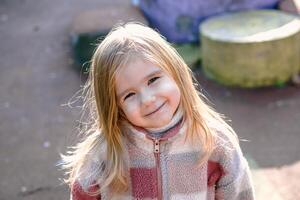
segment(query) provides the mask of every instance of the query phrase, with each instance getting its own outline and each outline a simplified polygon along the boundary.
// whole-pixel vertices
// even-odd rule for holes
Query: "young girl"
[[[88,81],[85,88],[87,92],[84,108],[89,108],[90,118],[90,124],[83,139],[64,159],[64,167],[67,172],[67,182],[71,188],[71,199],[75,200],[118,199],[150,199],[211,200],[215,199],[242,200],[254,199],[248,164],[243,156],[233,129],[224,121],[222,117],[204,102],[202,95],[198,93],[193,82],[193,77],[191,71],[173,47],[156,32],[150,28],[134,23],[129,23],[113,29],[97,48],[93,57]]]

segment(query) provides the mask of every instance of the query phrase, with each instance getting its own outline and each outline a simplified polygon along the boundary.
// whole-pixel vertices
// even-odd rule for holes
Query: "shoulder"
[[[229,159],[234,155],[243,156],[239,143],[239,140],[236,134],[228,131],[216,130],[214,130],[214,146],[212,154],[212,158],[217,160],[220,161],[224,160]]]
[[[225,132],[221,130],[216,130],[214,133],[214,147],[211,155],[209,159],[211,161],[220,164],[224,172],[224,174],[234,174],[245,169],[248,165],[248,164],[242,152],[239,142],[238,137],[233,133],[229,132]]]
[[[95,133],[95,135],[92,135],[87,138],[83,143],[87,143],[81,147],[82,149],[81,156],[78,156],[83,160],[80,160],[80,167],[76,175],[76,182],[77,186],[81,186],[82,190],[86,190],[91,187],[90,186],[94,184],[96,180],[99,180],[102,174],[107,161],[107,144],[105,140],[98,134]]]

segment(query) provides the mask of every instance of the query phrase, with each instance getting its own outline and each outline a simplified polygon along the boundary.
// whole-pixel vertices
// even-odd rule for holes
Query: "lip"
[[[165,104],[165,102],[155,110],[152,112],[145,115],[145,117],[147,117],[153,114],[154,114],[160,110]]]

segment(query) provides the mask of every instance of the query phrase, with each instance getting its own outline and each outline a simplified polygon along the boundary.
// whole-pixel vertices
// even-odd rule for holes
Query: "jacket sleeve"
[[[234,145],[228,141],[218,150],[221,151],[220,163],[223,169],[223,173],[221,177],[218,181],[216,185],[216,200],[251,200],[255,199],[253,187],[252,180],[249,167],[247,161],[243,155],[239,145]]]
[[[77,180],[71,188],[71,195],[70,200],[101,200],[101,194],[94,196],[90,194],[89,195],[87,191],[84,191],[82,187],[78,181]],[[91,186],[93,187],[89,188],[89,192],[91,192],[95,191],[100,187],[95,186]]]

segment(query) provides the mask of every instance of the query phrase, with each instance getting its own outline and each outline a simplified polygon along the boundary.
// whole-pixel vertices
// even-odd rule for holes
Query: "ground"
[[[66,153],[68,145],[75,144],[79,114],[79,108],[70,108],[66,105],[71,98],[80,88],[84,81],[73,65],[69,31],[73,17],[82,11],[92,9],[106,5],[123,5],[128,4],[129,0],[124,1],[92,0],[87,1],[73,0],[42,0],[38,1],[30,0],[1,0],[0,5],[0,88],[1,95],[0,100],[0,200],[15,200],[19,199],[34,200],[68,199],[69,192],[66,186],[62,184],[63,172],[56,166],[59,162],[61,153]],[[290,178],[299,176],[299,165],[294,164],[300,159],[299,143],[300,139],[299,131],[300,111],[300,88],[293,86],[287,86],[283,88],[271,88],[248,90],[225,87],[206,79],[199,69],[195,74],[200,83],[202,92],[207,96],[217,110],[227,116],[240,138],[246,140],[241,142],[241,146],[250,163],[255,176],[263,177],[261,189],[267,181],[273,191],[278,180],[268,178],[276,175],[280,177],[282,169],[293,169],[293,174]],[[281,181],[285,181],[291,189],[296,184],[286,179]],[[284,167],[278,171],[276,167]],[[283,195],[277,199],[284,199]]]

